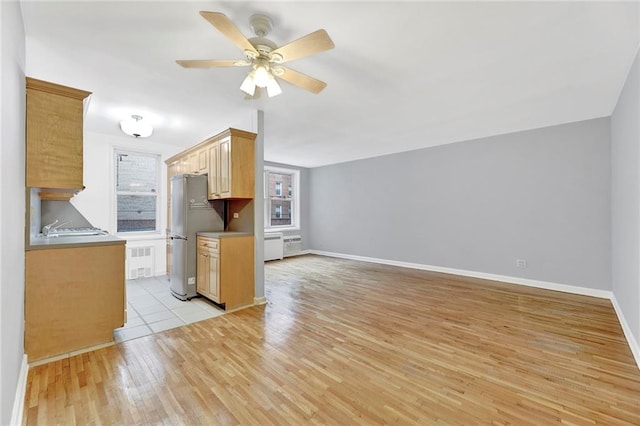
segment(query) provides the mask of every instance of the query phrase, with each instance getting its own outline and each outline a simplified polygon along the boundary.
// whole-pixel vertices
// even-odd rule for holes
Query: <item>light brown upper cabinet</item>
[[[209,151],[209,199],[250,199],[254,197],[255,162],[254,149],[255,134],[234,129],[230,129],[213,138]]]
[[[33,187],[78,190],[83,189],[83,122],[84,100],[92,93],[27,77],[26,82],[27,109],[26,118],[26,187]]]
[[[209,170],[208,151],[208,147],[201,147],[199,144],[197,147],[191,148],[184,152],[174,156],[171,160],[178,158],[171,163],[176,165],[174,168],[176,172],[174,175],[179,174],[207,174]],[[166,163],[169,167],[170,163]]]
[[[257,134],[236,129],[230,128],[166,160],[168,181],[174,175],[186,173],[195,174],[208,174],[208,196],[209,200],[218,199],[254,199],[255,161],[255,151],[254,144]]]

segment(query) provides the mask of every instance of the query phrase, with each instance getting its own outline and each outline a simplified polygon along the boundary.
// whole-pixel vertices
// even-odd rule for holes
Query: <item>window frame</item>
[[[300,170],[292,168],[279,167],[264,165],[264,171],[263,175],[264,179],[263,197],[264,203],[264,228],[265,232],[271,232],[291,230],[300,230],[300,211],[301,207],[300,196]],[[268,190],[269,181],[268,176],[270,172],[281,174],[288,174],[292,176],[292,190],[290,208],[293,212],[290,225],[271,225],[270,219],[271,209],[271,201],[269,197]],[[284,190],[280,192],[284,195]]]
[[[139,151],[134,149],[118,147],[114,146],[112,152],[112,161],[113,169],[111,186],[113,197],[113,206],[112,210],[113,214],[113,234],[124,237],[133,238],[137,236],[161,235],[161,222],[162,185],[162,181],[161,154],[155,152]],[[118,177],[118,169],[116,165],[117,156],[122,154],[150,157],[155,159],[156,179],[155,192],[144,192],[118,191],[117,187]],[[118,231],[118,195],[136,195],[155,196],[155,229],[144,231]]]

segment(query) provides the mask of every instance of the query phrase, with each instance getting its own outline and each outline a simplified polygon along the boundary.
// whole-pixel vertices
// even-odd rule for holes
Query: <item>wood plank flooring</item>
[[[607,424],[640,424],[640,375],[610,302],[607,300],[436,273],[310,255],[269,263],[265,266],[267,306],[254,307],[30,369],[24,415],[25,425],[84,424],[248,425],[355,424]]]

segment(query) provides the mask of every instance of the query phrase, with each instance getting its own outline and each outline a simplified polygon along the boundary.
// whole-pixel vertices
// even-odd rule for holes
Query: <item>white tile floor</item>
[[[120,342],[133,339],[224,314],[224,311],[204,298],[195,298],[189,301],[181,301],[171,295],[167,278],[163,276],[126,281],[128,320],[124,327],[114,330],[114,337],[116,342]]]

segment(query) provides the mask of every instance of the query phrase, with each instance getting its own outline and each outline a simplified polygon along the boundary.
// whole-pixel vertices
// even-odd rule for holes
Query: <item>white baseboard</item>
[[[617,315],[627,341],[629,345],[638,367],[640,370],[640,346],[636,340],[628,324],[620,306],[615,296],[616,295],[612,295],[611,300],[615,311]]]
[[[263,305],[267,303],[267,301],[266,297],[262,296],[264,297],[254,297],[254,305],[258,306],[259,305]]]
[[[528,279],[466,270],[428,265],[375,258],[342,254],[338,253],[310,250],[312,254],[349,259],[408,268],[444,273],[469,277],[503,282],[539,288],[602,298],[611,299],[612,295],[611,291],[587,288],[582,287]]]
[[[303,255],[310,254],[310,250],[302,250],[298,252],[285,255],[284,254],[284,258],[293,257]]]
[[[26,390],[28,371],[28,358],[26,354],[24,354],[21,366],[16,389],[16,393],[14,401],[10,423],[13,426],[18,426],[23,424],[23,419],[24,403],[26,394]]]
[[[314,250],[308,250],[309,254],[314,254],[381,264],[445,273],[521,285],[576,294],[608,299],[612,302],[615,311],[617,315],[625,336],[639,369],[640,369],[640,347],[633,334],[612,291],[587,288],[550,282],[526,279],[522,278],[464,270],[405,262],[359,256],[330,252]]]

